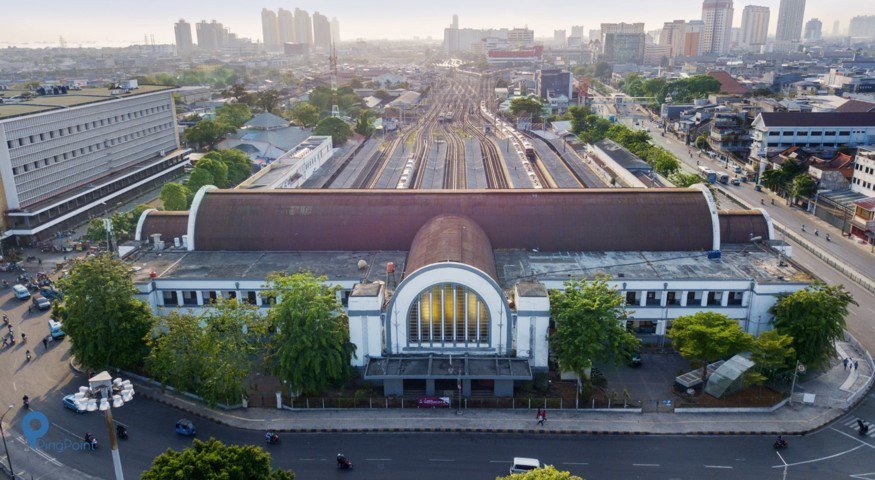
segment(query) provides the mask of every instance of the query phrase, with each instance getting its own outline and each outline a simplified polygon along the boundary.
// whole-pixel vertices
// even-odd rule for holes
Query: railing
[[[875,363],[871,354],[867,349],[862,346],[859,342],[851,333],[846,330],[844,334],[845,341],[853,346],[860,351],[865,352],[865,360],[869,367],[871,373],[868,379],[862,387],[851,395],[845,403],[845,409],[849,409],[852,407],[866,395],[872,387],[875,380]]]
[[[553,410],[601,410],[639,412],[643,402],[628,400],[622,398],[614,399],[594,398],[586,400],[582,398],[578,400],[573,398],[536,396],[510,397],[473,396],[462,398],[462,409],[518,409],[522,410],[542,408]],[[392,397],[379,396],[341,397],[304,397],[290,398],[284,394],[282,401],[283,408],[290,409],[419,409],[419,397],[414,396]],[[253,407],[276,407],[276,395],[261,395],[259,396],[250,396],[248,404]],[[448,396],[450,400],[450,408],[457,408],[458,396]]]

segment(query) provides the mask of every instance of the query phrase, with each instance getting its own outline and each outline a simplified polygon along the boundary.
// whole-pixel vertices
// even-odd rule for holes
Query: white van
[[[12,288],[14,294],[16,298],[21,299],[26,299],[30,298],[31,294],[29,290],[24,286],[20,284],[15,284]]]
[[[525,473],[529,471],[537,469],[542,468],[539,460],[532,458],[518,457],[514,457],[512,466],[510,467],[509,472],[511,474],[521,473]]]

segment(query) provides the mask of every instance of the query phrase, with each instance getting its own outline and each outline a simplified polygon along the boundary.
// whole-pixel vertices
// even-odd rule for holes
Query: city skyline
[[[39,23],[25,20],[34,13],[23,5],[11,5],[4,11],[10,20],[0,35],[0,45],[52,46],[57,44],[60,35],[72,46],[123,46],[142,43],[145,35],[154,36],[156,43],[174,43],[173,24],[182,17],[193,25],[203,20],[216,20],[240,35],[262,42],[261,8],[319,11],[331,18],[336,17],[343,23],[344,39],[406,39],[430,37],[438,42],[442,37],[443,29],[451,24],[453,14],[459,14],[461,28],[506,27],[528,27],[534,30],[537,37],[548,38],[557,29],[568,29],[573,25],[592,26],[608,22],[629,22],[644,21],[648,30],[661,28],[663,23],[677,19],[696,20],[701,16],[701,0],[684,0],[667,4],[634,0],[587,6],[554,0],[541,2],[543,13],[533,15],[530,7],[519,1],[502,2],[502,11],[496,9],[497,2],[485,2],[474,5],[454,0],[442,3],[444,14],[435,15],[433,7],[422,2],[409,4],[399,10],[396,4],[386,1],[371,2],[367,5],[345,0],[330,2],[303,1],[278,4],[255,4],[187,2],[183,5],[165,0],[158,0],[148,6],[104,10],[99,18],[94,15],[94,9],[112,5],[104,0],[87,0],[74,4],[52,5],[52,16],[45,15]],[[818,18],[827,25],[838,19],[845,29],[851,17],[856,15],[875,14],[870,2],[859,0],[842,0],[836,3],[812,2],[806,6],[805,19]],[[740,12],[746,5],[762,5],[770,8],[774,14],[770,17],[769,35],[775,34],[780,0],[752,0],[748,2],[735,2],[735,9]],[[734,27],[741,27],[741,16],[736,14],[733,23]]]

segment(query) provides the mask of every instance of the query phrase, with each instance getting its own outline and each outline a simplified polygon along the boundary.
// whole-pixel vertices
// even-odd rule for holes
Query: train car
[[[529,142],[525,141],[527,142],[523,142],[523,149],[524,147],[526,157],[533,161],[536,159],[535,155],[535,151],[533,145]]]
[[[396,189],[410,189],[413,175],[415,168],[415,162],[411,155],[407,161],[403,170],[402,169],[402,174],[396,186]]]

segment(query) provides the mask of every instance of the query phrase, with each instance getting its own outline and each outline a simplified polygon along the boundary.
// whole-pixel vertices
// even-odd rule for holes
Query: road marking
[[[633,463],[633,466],[640,467],[658,467],[661,465],[657,464],[645,464]]]
[[[832,430],[840,434],[857,441],[863,445],[868,446],[871,448],[875,448],[875,445],[871,444],[851,435],[836,429],[834,427],[830,427],[830,430]]]
[[[865,445],[859,445],[855,447],[845,451],[841,452],[828,456],[804,461],[797,462],[790,464],[786,463],[782,456],[781,458],[782,462],[785,462],[781,465],[776,465],[771,468],[782,468],[796,466],[805,464],[814,463],[838,457],[857,450],[863,447]]]
[[[434,462],[453,462],[456,460],[452,459],[430,459],[427,461]]]
[[[53,422],[52,421],[51,425],[71,435],[75,438],[81,439],[83,438],[79,435],[69,430],[68,430]]]
[[[318,459],[312,458],[302,458],[298,460],[301,461],[315,461]]]
[[[391,461],[391,459],[387,458],[366,458],[365,461]]]
[[[512,463],[512,461],[500,460],[489,460],[489,463],[503,463],[507,464]]]
[[[732,469],[735,467],[730,466],[714,465],[704,465],[705,468],[720,469]]]
[[[590,464],[583,462],[582,462],[563,462],[563,465],[576,465],[585,466]]]
[[[18,441],[23,444],[27,447],[33,452],[37,454],[53,464],[60,467],[63,466],[57,459],[45,452],[39,449],[40,448],[31,447],[29,443],[20,435],[16,437]]]

